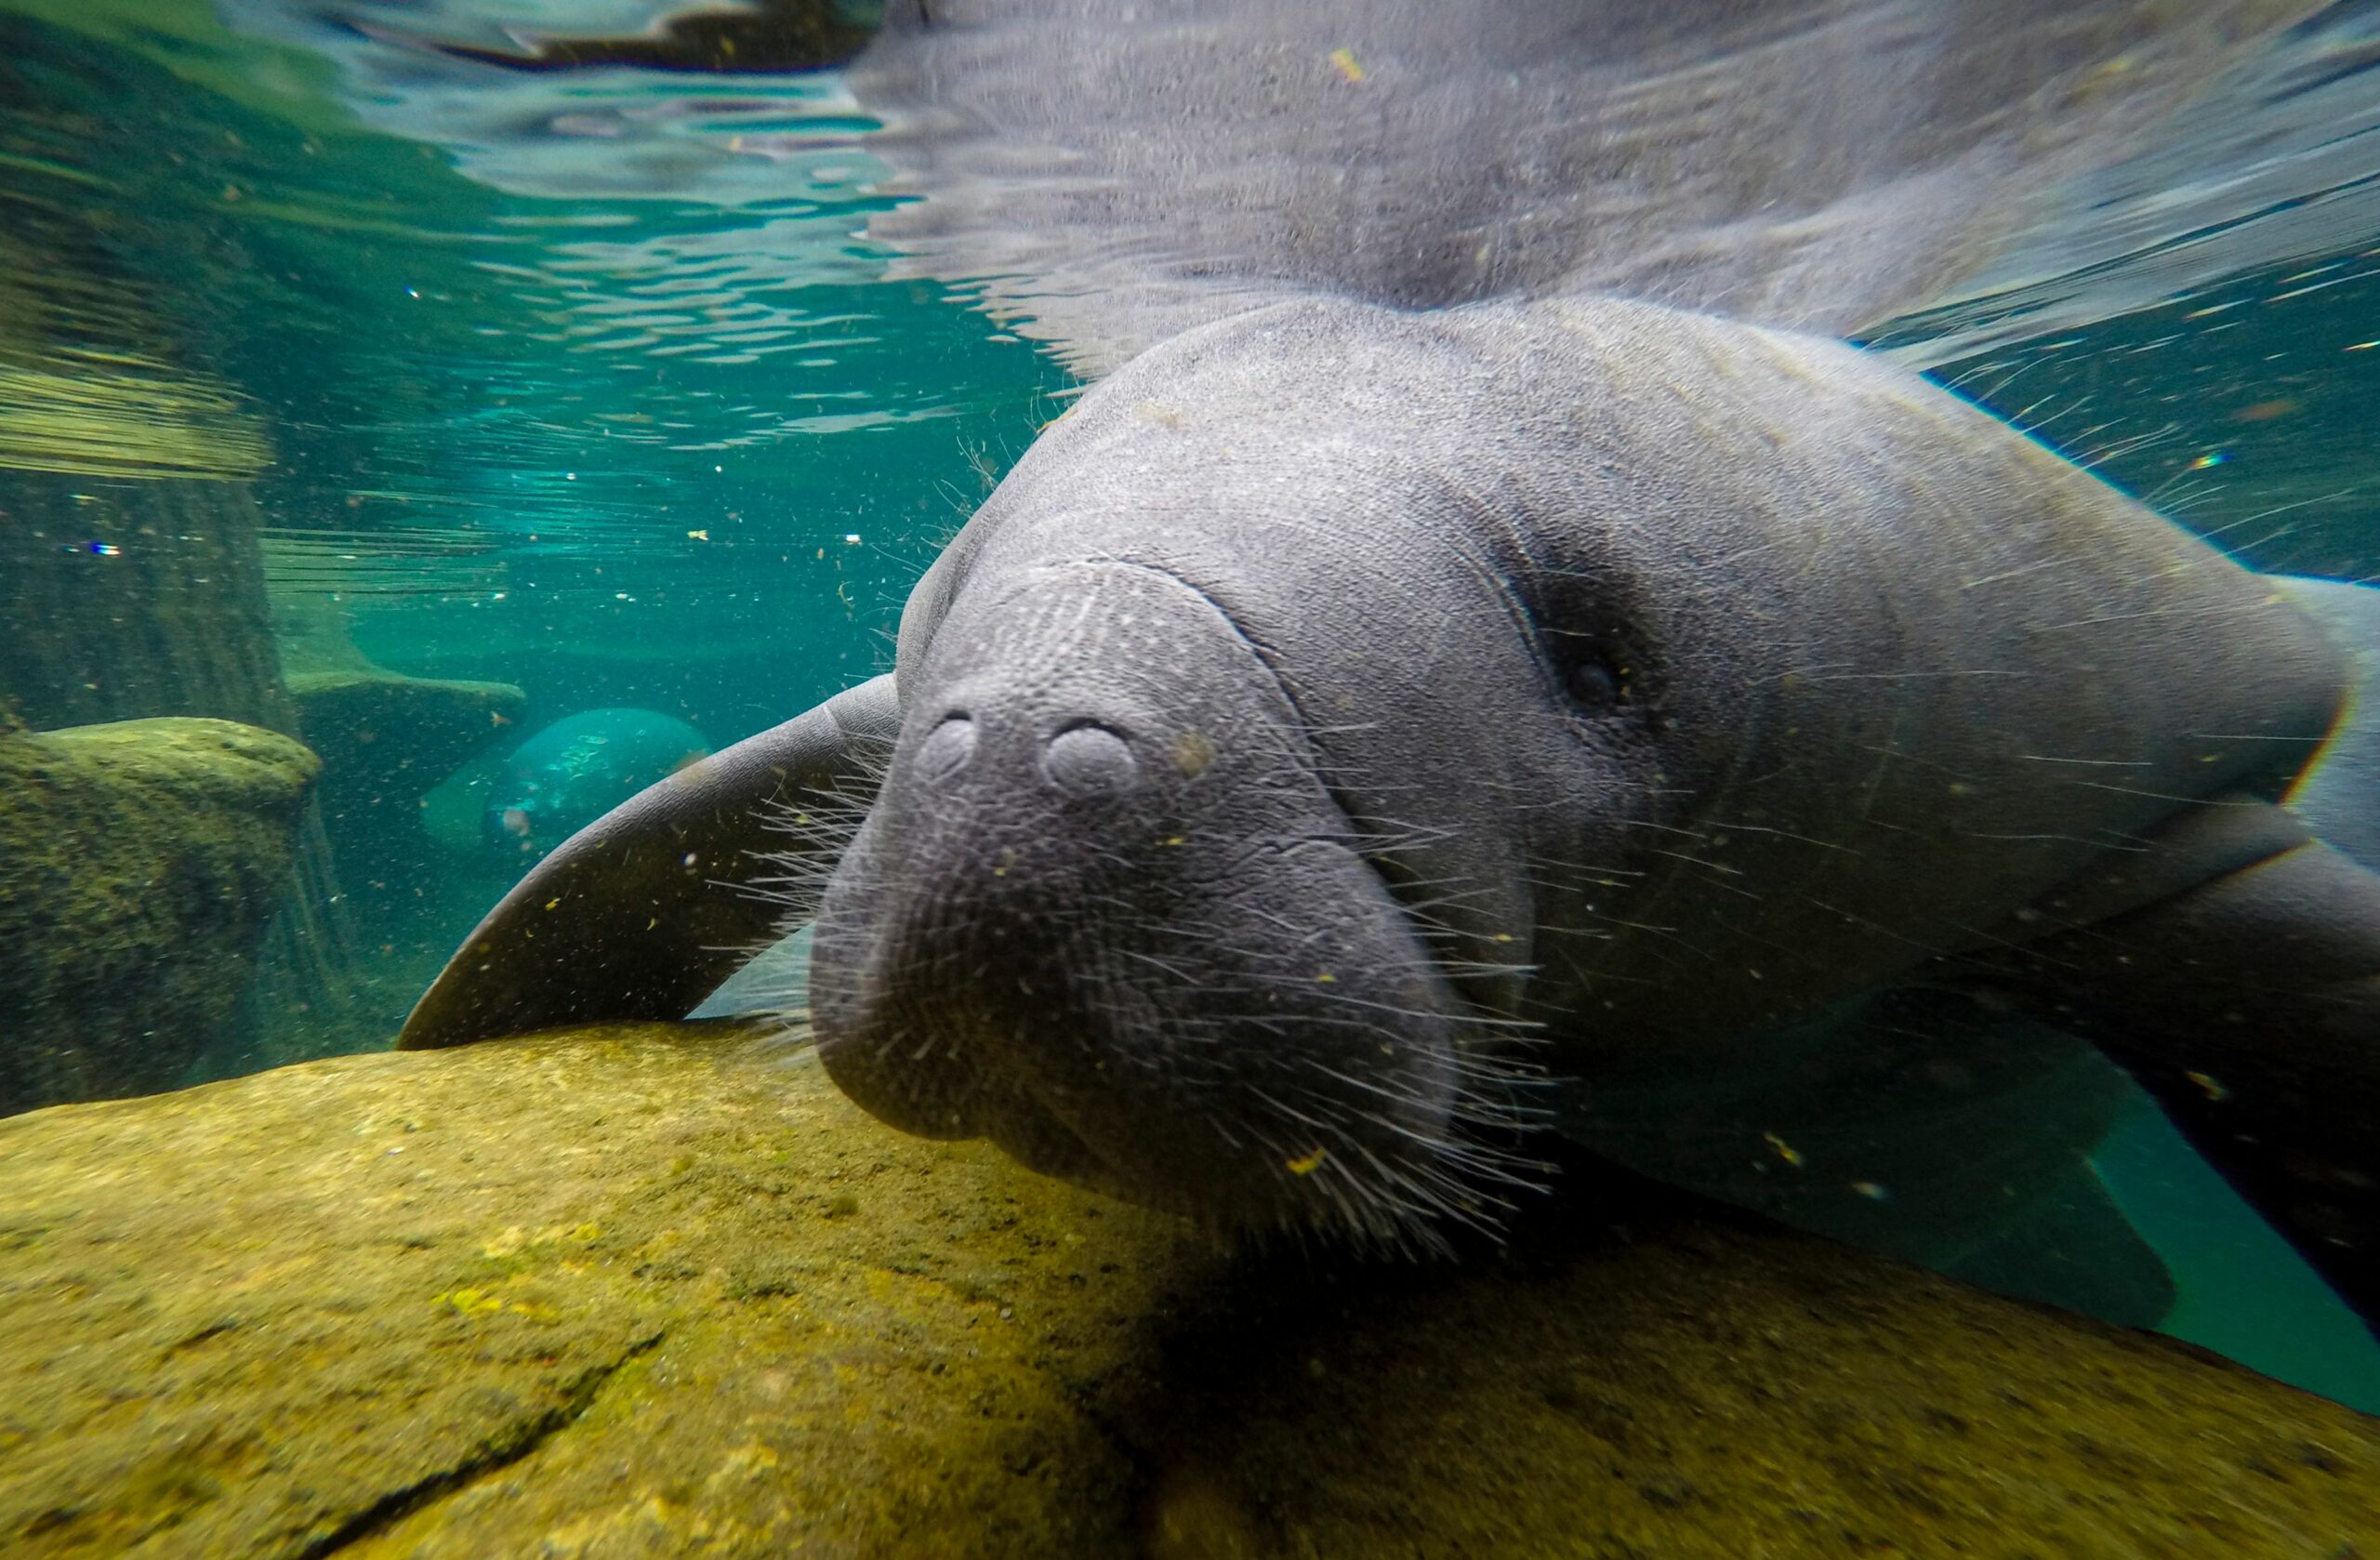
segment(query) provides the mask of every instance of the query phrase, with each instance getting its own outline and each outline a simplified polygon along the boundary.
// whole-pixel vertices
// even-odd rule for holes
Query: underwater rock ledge
[[[1,1123],[0,1549],[13,1555],[2353,1555],[2380,1530],[2380,1422],[2164,1341],[2059,1316],[1667,1193],[1574,1185],[1501,1254],[1430,1265],[1230,1254],[1179,1223],[1019,1171],[985,1147],[906,1139],[866,1118],[785,1047],[726,1025],[654,1025],[575,1031],[444,1051],[337,1058],[151,1099],[58,1107]]]
[[[265,927],[282,902],[308,797],[321,766],[299,742],[259,728],[212,719],[162,718],[99,723],[39,734],[0,726],[0,1112],[168,1087],[230,1018],[251,980]]]
[[[320,795],[325,823],[343,858],[387,867],[392,858],[413,862],[427,849],[419,814],[422,798],[470,758],[497,740],[522,715],[527,701],[522,689],[508,683],[419,679],[368,667],[289,672],[285,680],[305,739],[324,762]]]

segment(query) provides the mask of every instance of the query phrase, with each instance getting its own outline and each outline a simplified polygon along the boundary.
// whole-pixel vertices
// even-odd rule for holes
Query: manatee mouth
[[[850,1097],[893,1126],[931,1137],[987,1137],[1028,1167],[1226,1227],[1332,1231],[1396,1245],[1428,1244],[1436,1221],[1495,1222],[1506,1190],[1537,1178],[1508,1151],[1524,1068],[1495,1024],[1470,1009],[1361,845],[1272,673],[1210,600],[1168,575],[1118,564],[1084,565],[1020,586],[976,631],[957,613],[936,640],[937,664],[904,684],[905,727],[874,807],[828,882],[813,942],[811,1003],[822,1062]]]
[[[1261,918],[1281,942],[1254,949],[1185,936],[1177,922],[994,912],[935,894],[884,913],[882,886],[830,892],[813,944],[811,999],[822,1063],[843,1091],[891,1125],[928,1137],[988,1139],[1026,1168],[1227,1229],[1321,1231],[1390,1246],[1435,1246],[1438,1223],[1499,1223],[1512,1188],[1536,1179],[1510,1151],[1525,1074],[1438,976],[1375,875],[1350,852],[1334,865],[1372,879],[1370,903],[1342,896],[1310,905],[1303,927],[1278,912]],[[854,902],[879,897],[873,915]]]

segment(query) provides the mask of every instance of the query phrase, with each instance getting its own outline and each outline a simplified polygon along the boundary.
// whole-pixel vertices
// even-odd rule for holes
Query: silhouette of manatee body
[[[686,721],[638,707],[604,707],[562,717],[528,738],[505,760],[489,788],[482,813],[482,837],[500,848],[539,856],[640,791],[710,754],[709,741]]]
[[[1765,1064],[1779,1035],[1815,1025],[1876,1046],[1878,1004],[1924,998],[2086,1035],[2166,1104],[2187,1134],[2359,1304],[2372,1304],[2370,1131],[2380,1100],[2380,879],[2347,851],[2368,848],[2372,737],[2352,717],[2380,615],[2359,588],[2260,577],[1950,394],[1841,344],[1626,302],[1577,301],[1408,313],[1348,303],[1286,304],[1189,333],[1109,377],[1037,443],[911,594],[893,672],[698,764],[572,839],[493,912],[412,1015],[403,1043],[433,1046],[597,1016],[685,1012],[782,914],[724,885],[777,873],[776,809],[866,806],[816,913],[811,993],[821,1056],[840,1086],[893,1125],[936,1136],[987,1136],[1032,1166],[1234,1225],[1313,1224],[1393,1238],[1435,1216],[1480,1217],[1527,1169],[1507,1144],[1538,1070],[1619,1101]]]

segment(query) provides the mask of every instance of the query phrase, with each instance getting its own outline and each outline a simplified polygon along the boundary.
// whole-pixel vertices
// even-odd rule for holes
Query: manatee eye
[[[1583,710],[1598,713],[1609,710],[1620,703],[1625,692],[1624,672],[1598,655],[1589,655],[1574,663],[1567,674],[1566,688],[1570,699]]]

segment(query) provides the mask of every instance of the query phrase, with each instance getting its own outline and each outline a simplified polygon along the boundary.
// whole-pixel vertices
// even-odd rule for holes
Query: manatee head
[[[1232,1227],[1323,1227],[1395,1241],[1442,1214],[1476,1217],[1533,1169],[1513,1157],[1516,1122],[1528,1114],[1530,1024],[1523,997],[1535,935],[1533,863],[1605,859],[1659,764],[1615,645],[1551,643],[1514,595],[1523,566],[1442,470],[1460,433],[1411,393],[1446,367],[1443,344],[1421,323],[1400,345],[1385,311],[1313,305],[1187,337],[1104,384],[1037,444],[912,597],[898,654],[903,728],[874,806],[831,878],[815,927],[811,1002],[823,1063],[849,1095],[896,1127],[939,1138],[986,1136],[1026,1165]],[[1372,376],[1344,372],[1349,352],[1377,358]]]
[[[886,787],[831,884],[813,946],[813,1004],[825,1062],[840,1086],[892,1124],[933,1137],[988,1136],[1023,1163],[1153,1203],[1241,1223],[1302,1223],[1327,1210],[1365,1229],[1394,1229],[1406,1205],[1459,1196],[1470,1017],[1320,774],[1296,711],[1233,621],[1192,584],[1130,562],[1076,562],[1010,579],[945,624],[932,671],[919,679]]]
[[[1382,1234],[1494,1196],[1533,1036],[1546,1064],[1607,1091],[1736,1060],[1746,1043],[2003,937],[2002,923],[2161,820],[2189,789],[2266,784],[2282,734],[2324,729],[2332,684],[2309,674],[2305,709],[2236,697],[2210,728],[2203,682],[2173,677],[2214,623],[2259,623],[2225,648],[2241,689],[2275,685],[2265,661],[2322,667],[2251,576],[1976,411],[1844,346],[1631,305],[1484,306],[1424,313],[1318,301],[1269,308],[1175,338],[1102,383],[1032,448],[910,597],[897,658],[902,732],[875,808],[833,875],[817,926],[813,1009],[826,1066],[863,1105],[914,1131],[992,1137],[1026,1163],[1233,1224],[1333,1224]]]

